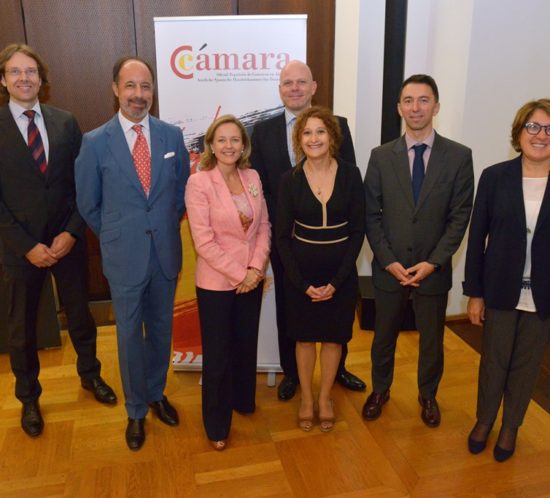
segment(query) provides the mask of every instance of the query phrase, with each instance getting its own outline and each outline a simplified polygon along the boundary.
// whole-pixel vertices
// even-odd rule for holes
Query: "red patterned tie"
[[[131,128],[136,132],[137,136],[133,149],[132,154],[137,174],[146,195],[148,196],[151,184],[151,160],[149,148],[145,137],[142,130],[142,125],[135,125]]]
[[[38,167],[39,171],[43,174],[45,174],[47,170],[47,163],[44,146],[42,140],[41,135],[34,119],[36,111],[32,110],[28,110],[23,113],[28,117],[29,121],[27,130],[28,138],[28,145],[31,151],[34,160]]]

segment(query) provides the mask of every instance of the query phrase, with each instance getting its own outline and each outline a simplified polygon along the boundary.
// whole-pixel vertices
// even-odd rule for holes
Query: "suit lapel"
[[[5,138],[10,145],[10,152],[16,160],[22,164],[22,167],[28,168],[34,176],[42,181],[45,181],[44,175],[40,173],[33,158],[29,148],[24,139],[12,115],[8,105],[4,105],[0,110],[0,128]]]
[[[291,161],[288,152],[287,142],[286,123],[286,117],[284,111],[280,116],[278,120],[277,125],[275,129],[274,144],[284,144],[280,149],[280,156],[281,160],[280,163],[283,167],[284,172],[285,171],[292,168]]]
[[[219,169],[216,167],[210,171],[210,177],[216,191],[217,195],[228,213],[233,211],[234,215],[230,217],[231,221],[238,233],[242,233],[244,236],[244,231],[240,220],[239,213],[232,198],[231,194]]]
[[[242,170],[238,170],[245,194],[253,211],[253,218],[252,225],[248,228],[247,234],[253,233],[253,227],[259,224],[261,217],[261,205],[259,193],[260,191],[260,186],[252,180],[252,175],[249,175],[249,170]],[[255,188],[256,195],[253,195],[251,191]]]
[[[535,233],[539,228],[546,220],[550,214],[550,176],[546,186],[545,192],[536,224]]]
[[[164,137],[162,133],[161,126],[159,122],[151,116],[149,118],[151,146],[151,184],[150,195],[153,194],[155,187],[158,183],[161,170],[164,160],[164,153],[166,152],[164,142]]]
[[[401,138],[397,140],[393,148],[395,156],[392,162],[392,166],[397,177],[399,183],[404,193],[404,195],[413,210],[415,207],[412,190],[411,175],[406,143],[403,135]]]
[[[419,209],[437,182],[445,166],[445,159],[447,151],[444,142],[436,132],[432,151],[431,152],[424,179],[416,208]]]
[[[503,184],[506,191],[506,198],[510,208],[510,210],[517,218],[518,223],[526,229],[526,222],[525,207],[523,193],[523,177],[522,172],[521,155],[515,160],[513,160],[509,167],[509,171],[504,176]]]
[[[134,187],[140,191],[143,196],[145,195],[137,174],[131,153],[117,114],[115,115],[108,124],[106,128],[107,140],[108,146],[115,160],[122,172],[128,179]]]
[[[535,226],[535,234],[550,215],[550,174],[546,184],[546,188],[544,191],[544,195],[542,198],[542,202],[537,220],[537,224]],[[521,160],[522,156],[518,156],[515,161],[519,164],[515,165],[521,172]],[[523,213],[523,217],[525,220],[525,213]]]
[[[47,168],[46,180],[50,179],[52,174],[55,174],[57,161],[57,152],[59,149],[59,143],[62,136],[62,132],[59,128],[58,124],[55,119],[54,119],[50,110],[46,105],[40,105],[46,129],[48,135],[49,151],[47,159],[48,169]]]

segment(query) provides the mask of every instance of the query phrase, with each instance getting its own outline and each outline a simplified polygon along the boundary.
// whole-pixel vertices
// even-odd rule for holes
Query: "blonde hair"
[[[250,167],[249,159],[251,152],[251,142],[246,130],[240,121],[234,115],[222,115],[209,126],[204,138],[204,151],[201,155],[200,164],[200,170],[212,170],[216,165],[217,161],[212,151],[212,145],[216,131],[221,125],[229,123],[234,124],[238,127],[241,133],[241,138],[243,145],[243,151],[237,162],[237,167],[240,169],[245,169]]]

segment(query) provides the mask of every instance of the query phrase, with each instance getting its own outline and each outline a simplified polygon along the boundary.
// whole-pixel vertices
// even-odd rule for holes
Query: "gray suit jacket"
[[[418,292],[425,294],[444,294],[452,287],[452,256],[459,247],[469,220],[473,200],[474,184],[472,154],[469,148],[436,134],[417,206],[414,205],[408,156],[404,136],[372,150],[364,182],[367,209],[366,224],[366,234],[374,254],[373,267],[373,282],[376,287],[386,291],[395,291],[401,288],[399,283],[385,268],[393,262],[399,262],[406,268],[422,261],[427,261],[441,265],[441,271],[433,273],[419,284]]]

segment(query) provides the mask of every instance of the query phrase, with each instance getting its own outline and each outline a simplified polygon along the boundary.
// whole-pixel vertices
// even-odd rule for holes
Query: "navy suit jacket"
[[[277,199],[282,175],[292,168],[288,152],[287,141],[285,112],[265,120],[258,123],[254,126],[251,138],[252,151],[251,156],[251,165],[260,175],[268,209],[270,221],[274,226],[276,213]],[[355,165],[356,161],[354,148],[349,127],[345,118],[337,116],[341,129],[343,140],[338,152],[337,157]]]
[[[77,122],[72,113],[46,105],[41,105],[49,143],[48,170],[46,176],[40,173],[7,105],[0,107],[0,261],[5,267],[31,265],[24,255],[39,242],[50,245],[54,237],[65,230],[80,238],[84,235],[85,225],[76,208],[74,177],[74,163],[80,147],[81,133]]]
[[[522,155],[515,159],[494,165],[484,170],[480,178],[470,227],[465,270],[464,294],[473,297],[483,297],[487,308],[514,310],[519,300],[526,256],[527,232],[522,182]],[[550,318],[550,259],[549,255],[550,241],[550,179],[545,192],[532,239],[531,254],[531,287],[538,315],[543,319]]]
[[[134,285],[143,281],[147,270],[151,248],[151,238],[164,275],[169,279],[176,278],[180,270],[182,257],[180,230],[180,221],[184,213],[184,191],[189,172],[189,160],[180,129],[150,116],[151,158],[151,187],[149,197],[145,195],[135,169],[133,160],[117,114],[109,122],[84,135],[81,150],[76,162],[76,179],[77,203],[81,214],[95,234],[99,237],[102,257],[103,271],[109,282],[121,285]]]

